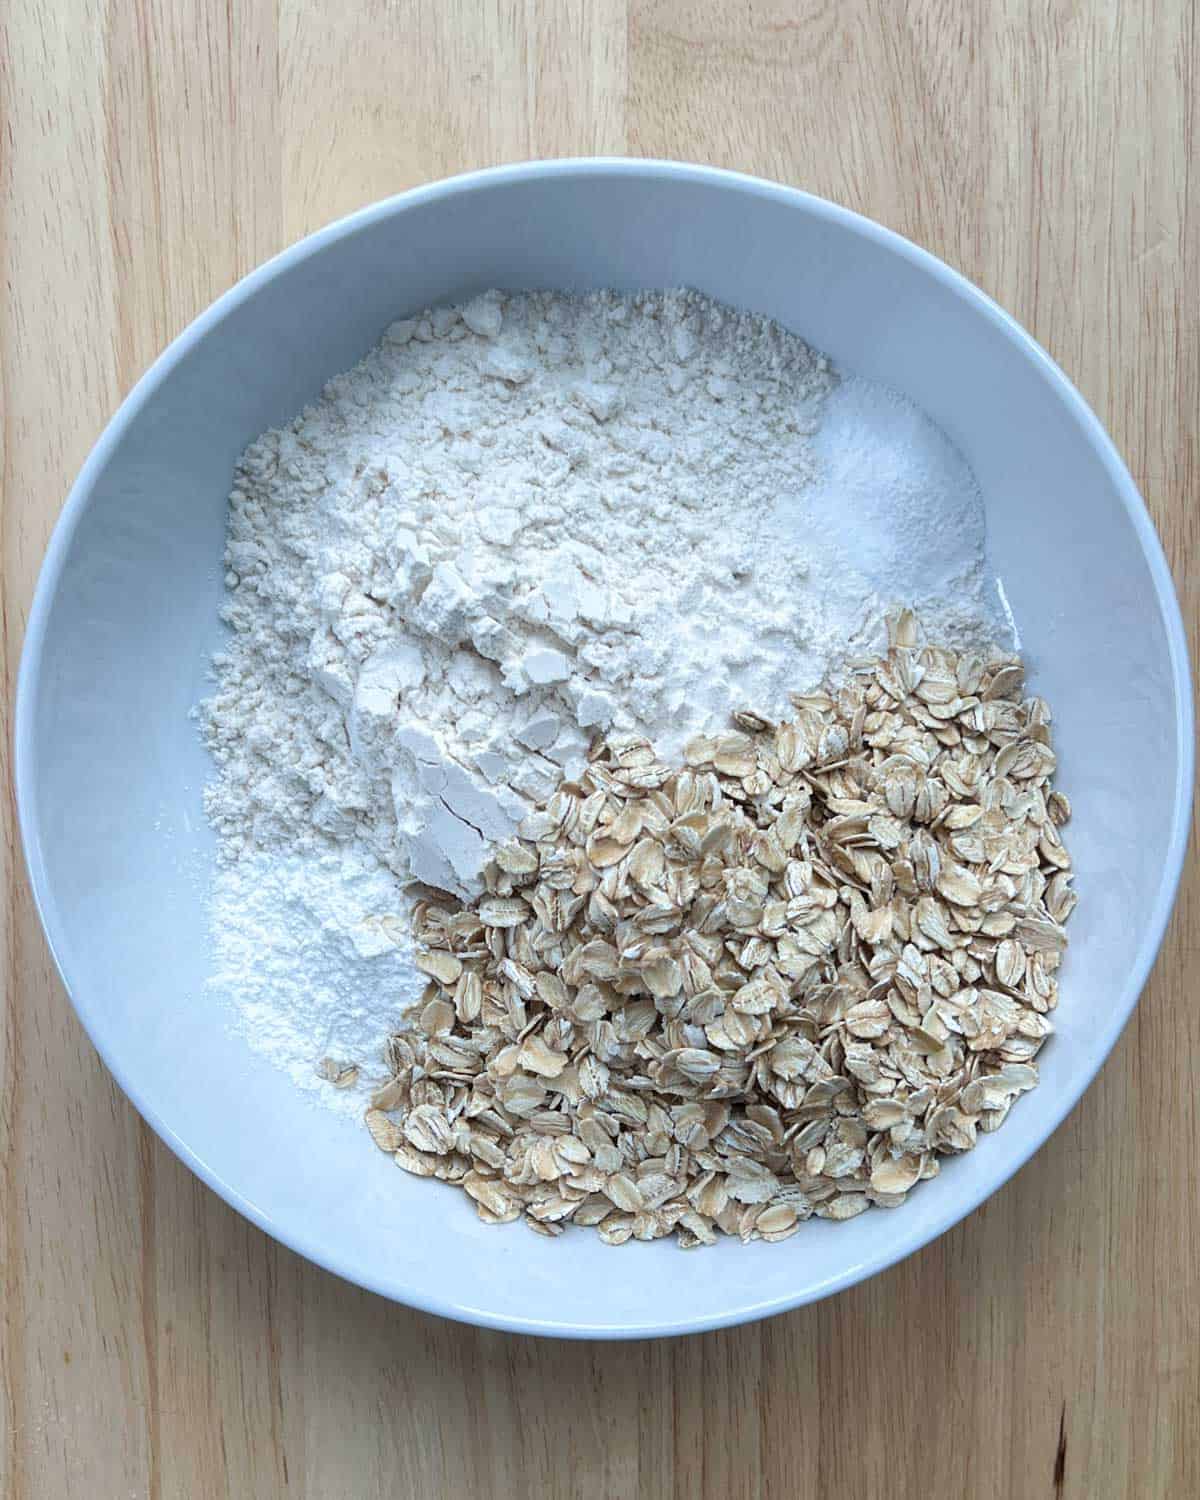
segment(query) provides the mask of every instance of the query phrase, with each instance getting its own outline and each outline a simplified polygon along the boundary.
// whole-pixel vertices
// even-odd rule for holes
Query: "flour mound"
[[[381,344],[288,427],[267,433],[244,454],[231,498],[227,554],[231,647],[216,659],[217,691],[201,710],[206,734],[221,771],[206,805],[228,853],[278,846],[311,851],[329,839],[365,842],[390,869],[466,896],[475,892],[490,849],[582,759],[595,732],[640,729],[670,754],[696,729],[744,704],[779,710],[798,681],[819,674],[818,621],[804,586],[805,560],[765,544],[771,515],[813,483],[812,437],[834,378],[824,358],[771,322],[683,293],[488,296],[390,326]]]

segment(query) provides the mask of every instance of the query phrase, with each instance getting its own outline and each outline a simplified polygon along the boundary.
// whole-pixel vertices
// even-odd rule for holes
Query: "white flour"
[[[223,983],[235,997],[252,1041],[299,1076],[324,1054],[371,1055],[394,1015],[404,962],[378,918],[403,913],[399,881],[412,877],[470,895],[492,845],[580,759],[592,734],[612,727],[641,729],[668,754],[740,705],[775,713],[845,656],[878,644],[887,607],[915,604],[933,633],[969,645],[995,637],[980,498],[962,457],[912,405],[860,380],[839,384],[823,359],[790,333],[690,292],[577,298],[553,294],[487,298],[392,326],[381,344],[287,428],[264,435],[243,456],[231,500],[227,556],[231,644],[216,660],[217,689],[200,714],[219,772],[205,799],[223,851],[213,920]],[[364,960],[342,936],[366,921],[378,937],[379,956]],[[358,883],[336,874],[340,849],[353,850]]]

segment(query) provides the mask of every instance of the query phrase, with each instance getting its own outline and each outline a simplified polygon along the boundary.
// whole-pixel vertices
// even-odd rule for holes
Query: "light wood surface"
[[[1029,1167],[967,1222],[898,1268],[828,1303],[746,1329],[651,1346],[568,1345],[472,1331],[389,1305],[312,1268],[250,1227],[187,1173],[139,1120],[97,1061],[54,976],[26,888],[5,793],[5,1011],[0,1046],[0,1495],[6,1500],[293,1496],[305,1500],[470,1496],[884,1497],[1181,1498],[1200,1495],[1200,1259],[1196,866],[1192,864],[1167,945],[1135,1019],[1085,1101]],[[401,188],[466,168],[535,156],[623,152],[701,160],[771,176],[831,196],[907,234],[977,280],[1051,349],[1110,428],[1150,502],[1195,632],[1200,349],[1195,6],[1187,0],[762,0],[408,0],[9,0],[0,10],[0,361],[3,413],[3,612],[6,715],[35,573],[66,489],[103,424],[150,358],[216,295],[265,257],[334,216]]]

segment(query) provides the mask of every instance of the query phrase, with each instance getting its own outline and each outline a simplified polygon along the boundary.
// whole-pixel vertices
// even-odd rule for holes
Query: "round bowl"
[[[279,255],[223,296],[169,347],[126,399],[86,462],[57,524],[33,604],[21,667],[16,720],[16,789],[32,885],[53,954],[84,1026],[124,1091],[169,1146],[230,1204],[287,1245],[340,1275],[391,1298],[450,1317],[530,1333],[609,1337],[686,1333],[776,1313],[847,1287],[926,1244],[992,1194],[1047,1139],[1093,1078],[1132,1011],[1162,938],[1183,862],[1192,778],[1192,709],[1184,635],[1165,560],[1140,496],[1099,422],[1048,356],[988,298],[935,258],[868,220],[798,191],[716,170],[666,163],[596,160],[532,164],[474,174],[412,191],[344,219]],[[553,1240],[481,1224],[464,1195],[398,1172],[356,1123],[319,1108],[236,1037],[205,989],[209,950],[204,894],[214,848],[200,802],[209,765],[188,710],[206,691],[208,656],[218,644],[225,511],[234,461],[251,438],[295,415],[331,375],[353,365],[397,316],[488,289],[686,286],[777,318],[850,369],[894,386],[925,408],[967,455],[985,496],[992,557],[1018,621],[1034,685],[1055,707],[1062,784],[1076,808],[1071,834],[1080,894],[1054,1039],[1041,1054],[1042,1081],[1003,1126],[892,1212],[873,1211],[842,1225],[814,1220],[784,1245],[730,1243],[688,1256],[666,1241],[614,1251],[583,1232]]]

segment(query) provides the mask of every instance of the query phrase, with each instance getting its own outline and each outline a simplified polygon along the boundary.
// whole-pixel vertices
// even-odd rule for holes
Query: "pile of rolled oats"
[[[375,1094],[366,1120],[375,1142],[408,1171],[461,1185],[488,1223],[524,1218],[531,1228],[555,1236],[570,1222],[595,1228],[609,1244],[675,1234],[684,1247],[715,1242],[717,1232],[772,1241],[787,1238],[810,1216],[847,1220],[872,1205],[896,1207],[919,1180],[936,1175],[939,1155],[969,1150],[1038,1079],[1034,1058],[1048,1034],[1074,893],[1060,830],[1070,806],[1050,785],[1055,768],[1046,703],[1023,697],[1020,660],[963,656],[925,644],[907,612],[892,623],[887,657],[851,666],[841,687],[799,698],[786,724],[740,713],[735,732],[692,740],[683,767],[661,765],[647,740],[627,736],[597,743],[581,780],[563,784],[489,867],[486,895],[469,905],[431,896],[416,907],[421,967],[431,980],[424,999],[388,1045],[393,1078]]]

